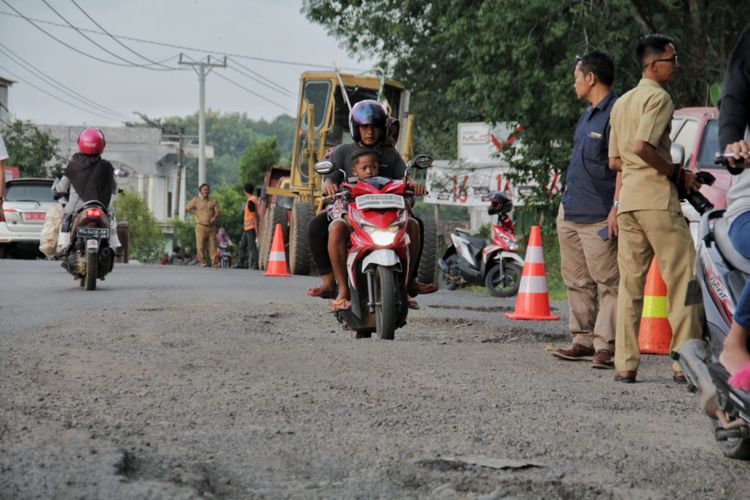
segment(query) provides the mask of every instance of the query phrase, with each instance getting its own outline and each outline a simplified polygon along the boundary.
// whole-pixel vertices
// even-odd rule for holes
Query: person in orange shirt
[[[246,199],[244,210],[243,234],[240,241],[238,261],[236,267],[258,269],[258,251],[256,241],[256,231],[257,227],[256,220],[257,208],[259,200],[253,193],[255,189],[253,184],[247,182],[244,186],[244,192]],[[245,257],[248,252],[248,265],[244,266]]]

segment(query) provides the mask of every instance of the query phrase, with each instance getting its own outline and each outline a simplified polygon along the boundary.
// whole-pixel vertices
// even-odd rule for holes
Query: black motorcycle
[[[115,258],[114,251],[109,247],[110,227],[110,222],[107,208],[101,203],[97,201],[89,201],[84,204],[74,216],[70,230],[71,240],[64,256],[62,265],[75,279],[80,280],[80,285],[87,290],[95,290],[97,279],[104,280],[105,275],[112,271]]]

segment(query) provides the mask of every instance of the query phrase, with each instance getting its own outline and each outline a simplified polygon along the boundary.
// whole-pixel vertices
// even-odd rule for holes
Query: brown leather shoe
[[[609,350],[603,349],[596,352],[592,360],[591,367],[598,369],[610,369],[614,367],[613,354]]]
[[[433,284],[427,284],[421,283],[415,280],[411,286],[408,291],[408,295],[414,297],[418,295],[424,295],[434,293],[438,291],[438,287]]]
[[[558,358],[572,361],[587,360],[592,360],[594,353],[594,349],[576,343],[572,343],[569,347],[563,348],[556,348],[551,351],[552,355]]]
[[[618,382],[627,383],[635,383],[637,374],[637,371],[619,371],[615,372],[614,381]]]

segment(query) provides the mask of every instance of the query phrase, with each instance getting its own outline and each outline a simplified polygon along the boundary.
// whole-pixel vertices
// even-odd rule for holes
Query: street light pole
[[[199,159],[198,180],[199,186],[206,182],[205,159],[205,81],[206,77],[214,67],[226,67],[227,57],[224,57],[222,62],[212,62],[211,55],[207,56],[206,61],[183,61],[183,55],[181,52],[179,60],[179,65],[185,65],[192,66],[198,76],[199,82],[199,114],[198,118],[199,124]]]

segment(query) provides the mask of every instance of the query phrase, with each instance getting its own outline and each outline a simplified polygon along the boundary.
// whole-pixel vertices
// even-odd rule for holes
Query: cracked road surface
[[[418,298],[423,309],[413,312],[393,342],[351,339],[326,311],[326,302],[303,295],[316,278],[267,278],[255,271],[228,271],[166,266],[119,265],[96,292],[85,292],[54,262],[0,260],[0,498],[465,498],[625,498],[746,497],[750,488],[750,464],[726,459],[721,454],[693,396],[672,382],[669,359],[645,355],[637,385],[614,384],[611,371],[591,370],[586,362],[573,363],[556,360],[545,351],[550,343],[567,343],[565,304],[552,304],[564,320],[555,322],[513,322],[503,318],[514,302],[468,292],[443,292]],[[501,468],[492,465],[511,459],[516,466]]]

